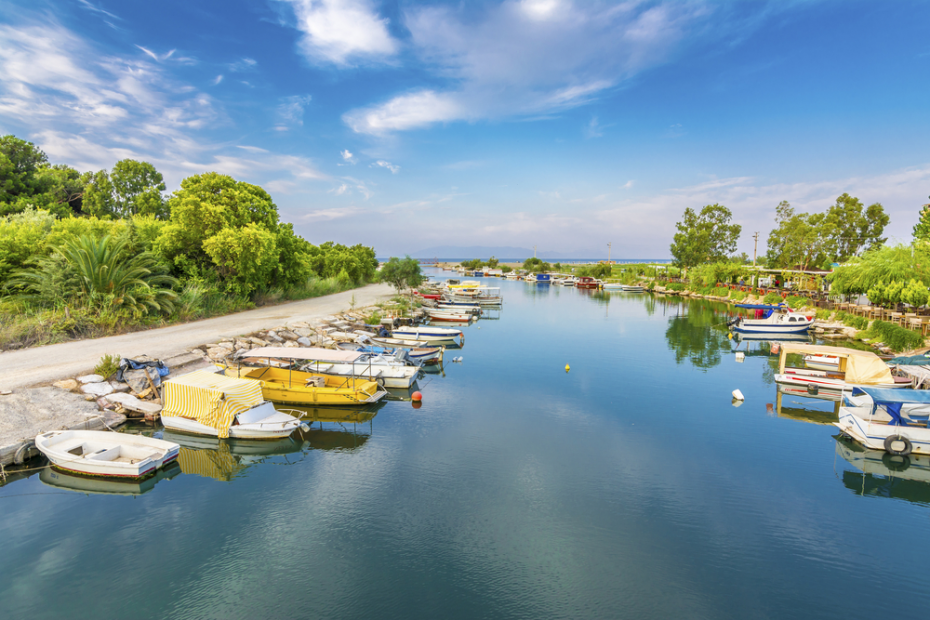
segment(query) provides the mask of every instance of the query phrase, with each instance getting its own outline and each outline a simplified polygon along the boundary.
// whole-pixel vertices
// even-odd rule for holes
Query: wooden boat
[[[883,450],[893,455],[906,457],[911,454],[930,454],[930,429],[927,424],[930,419],[930,392],[924,390],[906,391],[864,387],[856,387],[840,411],[837,426],[841,432],[868,448],[876,450]]]
[[[388,347],[369,345],[363,345],[356,343],[340,343],[336,346],[343,350],[356,351],[372,354],[393,354],[399,351],[404,351],[413,362],[419,365],[431,364],[441,362],[442,358],[442,348],[437,346],[417,347],[406,349],[398,347]]]
[[[333,363],[352,363],[361,357],[362,353],[340,350],[309,348],[264,347],[240,352],[239,357],[240,365],[234,368],[227,366],[222,370],[227,376],[260,381],[263,396],[269,400],[286,404],[319,406],[332,405],[359,405],[377,402],[387,394],[376,381],[351,377],[346,378],[279,367],[267,363],[273,360],[283,360],[288,363],[321,361]]]
[[[803,333],[808,331],[814,322],[814,317],[790,311],[785,313],[779,313],[771,312],[768,317],[761,319],[748,319],[742,316],[734,317],[730,322],[730,326],[733,331],[739,333]]]
[[[874,353],[846,348],[784,342],[781,346],[778,371],[775,375],[775,383],[805,387],[812,391],[826,390],[839,391],[847,391],[857,387],[896,389],[913,387],[914,380],[909,378],[894,377],[886,363]],[[786,367],[786,356],[790,353],[799,353],[803,355],[825,355],[839,359],[836,372],[815,369]]]
[[[438,293],[434,294],[422,293],[418,291],[415,293],[422,298],[426,299],[437,300],[441,299],[441,294]]]
[[[598,288],[598,283],[596,279],[592,277],[583,276],[576,279],[575,284],[575,288],[586,289],[594,289]]]
[[[394,329],[392,333],[393,338],[408,340],[423,341],[439,343],[455,343],[457,338],[461,338],[464,342],[464,333],[460,330],[451,328],[430,326],[407,326]]]
[[[55,468],[78,474],[118,478],[142,478],[155,473],[157,469],[176,459],[179,451],[178,444],[145,436],[105,431],[62,430],[46,432],[35,437],[36,448],[46,456]]]
[[[162,392],[165,403],[161,415],[162,424],[168,429],[181,432],[225,438],[258,439],[278,439],[289,435],[302,425],[298,418],[277,410],[263,395],[263,387],[261,381],[231,377],[224,374],[200,370],[164,382]],[[284,369],[275,368],[278,372],[288,372]]]
[[[645,287],[638,285],[633,285],[623,284],[621,289],[625,292],[630,292],[641,293],[645,291]]]

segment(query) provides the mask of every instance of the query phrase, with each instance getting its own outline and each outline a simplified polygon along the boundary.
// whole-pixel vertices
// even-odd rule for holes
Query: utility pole
[[[757,248],[758,242],[758,238],[760,233],[758,231],[753,235],[755,240],[754,244],[753,265],[754,268],[756,265]]]
[[[609,242],[607,243],[608,249],[608,260],[607,264],[610,265],[610,261],[611,243]]]
[[[536,253],[537,247],[538,246],[534,245],[534,260],[536,257]]]

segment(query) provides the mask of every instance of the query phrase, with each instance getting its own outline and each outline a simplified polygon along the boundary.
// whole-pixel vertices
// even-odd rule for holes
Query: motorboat
[[[442,348],[437,346],[432,346],[420,348],[411,348],[407,349],[391,347],[385,347],[373,345],[365,345],[357,343],[338,343],[338,348],[345,350],[377,355],[382,354],[392,355],[397,353],[403,351],[411,361],[418,365],[438,363],[442,361]]]
[[[370,342],[372,345],[391,348],[418,349],[427,348],[431,346],[429,342],[418,340],[406,340],[398,338],[374,336],[364,338],[365,343]]]
[[[105,431],[59,430],[39,434],[35,439],[35,447],[46,456],[54,467],[64,471],[83,475],[119,478],[143,478],[153,474],[158,469],[178,458],[179,444],[135,434]]]
[[[786,342],[780,345],[779,369],[774,378],[776,383],[804,387],[813,392],[820,390],[847,391],[857,387],[896,389],[913,387],[914,379],[893,376],[889,367],[879,356],[872,352],[836,347]],[[787,354],[798,353],[802,355],[828,356],[838,358],[837,371],[790,367],[786,366]]]
[[[804,362],[806,367],[818,370],[831,371],[837,372],[839,368],[839,358],[833,355],[817,354],[804,355]]]
[[[397,328],[392,331],[393,338],[441,343],[455,343],[457,338],[464,340],[464,333],[460,330],[451,328],[431,326],[406,326]]]
[[[638,285],[634,285],[625,284],[621,285],[623,292],[628,292],[641,293],[645,291],[645,287]]]
[[[301,426],[299,418],[279,410],[263,396],[263,382],[255,379],[231,377],[221,373],[198,370],[164,382],[162,391],[164,406],[161,415],[162,424],[168,429],[180,432],[224,438],[259,439],[277,439],[288,436]],[[284,369],[276,368],[271,370],[288,372]]]
[[[364,355],[360,352],[315,348],[264,347],[256,349],[242,351],[236,356],[239,363],[236,367],[224,366],[223,371],[226,376],[259,381],[265,398],[272,401],[294,405],[360,405],[376,402],[385,396],[386,392],[361,365],[360,360]],[[358,364],[358,375],[344,376],[309,372],[293,369],[296,363],[320,362],[335,364]],[[274,361],[285,361],[284,365],[270,363]]]
[[[619,282],[604,282],[602,286],[603,290],[625,290],[624,287],[625,285]]]
[[[599,287],[599,283],[595,278],[586,276],[582,276],[575,279],[575,287],[581,289],[596,289]]]
[[[408,388],[415,383],[420,373],[420,368],[416,365],[408,365],[394,356],[363,354],[356,361],[351,363],[326,362],[318,359],[302,365],[301,370],[312,373],[331,375],[342,377],[365,378],[378,383],[385,388]]]
[[[866,447],[875,450],[883,450],[895,456],[907,456],[911,454],[930,454],[930,391],[920,390],[894,390],[865,387],[856,387],[840,409],[837,425],[841,432]]]
[[[741,316],[735,317],[729,321],[730,328],[737,333],[806,333],[814,323],[814,317],[791,311],[780,313],[769,310],[766,318],[756,319],[751,319]]]

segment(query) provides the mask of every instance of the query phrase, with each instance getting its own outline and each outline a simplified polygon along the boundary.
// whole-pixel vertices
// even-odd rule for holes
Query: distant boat
[[[626,290],[624,284],[617,282],[605,282],[602,286],[604,290]]]
[[[364,345],[357,343],[340,343],[337,345],[340,349],[376,355],[381,354],[394,354],[398,351],[403,351],[411,361],[419,365],[437,363],[442,360],[442,348],[438,346],[405,349],[398,347],[387,347],[368,345]]]
[[[178,444],[158,439],[133,434],[104,431],[60,430],[43,433],[35,437],[36,448],[45,455],[56,468],[77,474],[118,478],[141,478],[154,474],[157,470],[178,457],[179,448]]]
[[[645,291],[645,287],[638,285],[629,285],[623,284],[625,285],[621,285],[624,292],[634,292],[641,293]]]
[[[464,338],[464,333],[460,330],[446,327],[426,326],[407,326],[394,329],[392,333],[392,338],[433,342],[444,342],[455,343],[457,338]]]
[[[424,307],[423,309],[432,320],[443,321],[470,321],[476,317],[468,312],[464,312],[449,310],[435,309]]]
[[[597,280],[592,277],[583,276],[576,279],[575,284],[575,288],[586,289],[594,289],[598,288],[599,284]]]

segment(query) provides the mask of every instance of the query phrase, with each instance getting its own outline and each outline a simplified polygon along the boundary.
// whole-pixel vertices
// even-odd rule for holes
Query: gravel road
[[[353,295],[358,307],[370,305],[391,296],[394,290],[387,284],[374,284],[358,289],[323,297],[277,305],[199,321],[98,339],[83,340],[0,353],[0,389],[12,390],[89,373],[104,354],[111,353],[130,358],[146,353],[155,358],[164,358],[183,353],[196,346],[281,325],[290,321],[308,320],[322,317],[349,309]]]

